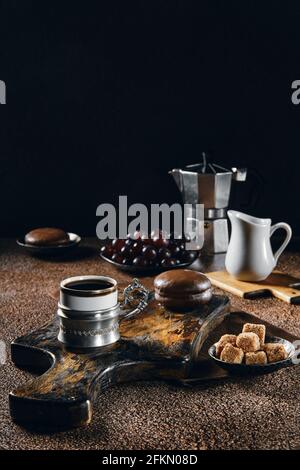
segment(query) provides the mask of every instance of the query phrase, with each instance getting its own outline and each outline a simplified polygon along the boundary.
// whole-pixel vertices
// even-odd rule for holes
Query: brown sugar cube
[[[288,354],[286,350],[284,345],[280,343],[266,343],[264,347],[264,352],[265,350],[268,360],[268,362],[275,362],[283,360],[287,358]]]
[[[245,324],[244,324],[242,332],[244,333],[251,332],[255,333],[259,337],[260,343],[260,347],[263,348],[265,341],[266,328],[265,325],[261,324],[255,324],[247,323]]]
[[[241,364],[243,360],[244,354],[241,348],[234,347],[231,343],[227,343],[223,349],[221,353],[220,359],[225,362],[232,363]]]
[[[248,365],[259,364],[264,365],[262,364],[267,364],[267,356],[265,352],[263,351],[259,351],[255,352],[247,352],[245,355],[245,363]]]
[[[221,337],[215,346],[216,348],[216,353],[219,358],[220,356],[220,355],[226,344],[230,343],[231,344],[234,346],[236,345],[236,335],[228,334],[226,334],[222,336]]]
[[[259,338],[256,333],[250,332],[248,333],[242,333],[237,336],[236,343],[237,347],[241,348],[245,353],[248,352],[254,352],[259,350],[260,348],[260,342]]]

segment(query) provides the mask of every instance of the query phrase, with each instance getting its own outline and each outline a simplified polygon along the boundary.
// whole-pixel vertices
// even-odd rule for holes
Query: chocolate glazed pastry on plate
[[[70,242],[69,236],[64,230],[57,228],[50,228],[41,228],[35,229],[31,231],[25,235],[25,243],[32,245],[41,246],[50,246],[66,244]]]
[[[212,297],[212,289],[210,280],[202,273],[186,269],[177,269],[179,270],[168,271],[161,274],[154,279],[155,299],[168,308],[186,310],[195,308],[200,305],[208,303]]]
[[[61,229],[57,228],[46,227],[44,228],[38,228],[31,231],[16,240],[17,244],[33,255],[42,256],[52,256],[63,255],[71,251],[78,246],[81,241],[81,237],[74,233],[68,232],[68,233]]]

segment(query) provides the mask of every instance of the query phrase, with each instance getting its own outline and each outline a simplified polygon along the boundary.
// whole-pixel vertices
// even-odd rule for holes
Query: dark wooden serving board
[[[230,307],[228,298],[223,296],[214,296],[210,303],[197,312],[181,313],[167,312],[153,300],[145,311],[133,318],[120,321],[121,340],[113,345],[87,351],[75,351],[68,349],[57,340],[58,322],[56,318],[48,325],[13,342],[11,346],[12,360],[16,365],[42,374],[10,393],[10,410],[12,418],[17,422],[32,426],[50,426],[67,428],[89,423],[92,417],[93,402],[100,393],[116,383],[137,380],[154,380],[159,379],[176,381],[185,384],[228,377],[228,373],[216,365],[207,355],[208,347],[224,333],[241,331],[243,323],[249,321],[259,322],[258,318],[246,313],[229,313]],[[284,337],[294,341],[294,336],[270,325],[266,325],[270,334]]]
[[[125,319],[120,322],[121,340],[111,346],[73,352],[57,340],[59,324],[57,317],[49,324],[36,331],[17,339],[11,346],[12,361],[18,366],[44,374],[18,388],[10,394],[10,409],[12,418],[17,422],[68,427],[77,426],[91,421],[93,401],[99,393],[115,383],[144,379],[171,379],[181,381],[190,376],[190,370],[198,355],[202,345],[208,335],[224,318],[230,311],[229,299],[224,296],[214,296],[210,302],[198,311],[186,313],[168,312],[154,300],[152,294],[152,300],[143,312],[129,319]]]

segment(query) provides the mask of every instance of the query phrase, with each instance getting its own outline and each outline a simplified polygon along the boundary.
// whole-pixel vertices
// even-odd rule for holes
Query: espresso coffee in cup
[[[120,311],[120,306],[118,302],[118,290],[117,281],[112,278],[104,276],[77,276],[62,281],[60,287],[60,299],[57,312],[60,320],[60,329],[58,337],[59,340],[69,346],[83,348],[104,346],[116,342],[120,337],[119,332],[118,319]]]
[[[80,280],[82,281],[74,281],[74,282],[67,285],[67,288],[70,289],[80,291],[94,291],[110,289],[113,285],[113,284],[105,280],[100,280],[96,282],[95,280],[90,280],[84,281]]]

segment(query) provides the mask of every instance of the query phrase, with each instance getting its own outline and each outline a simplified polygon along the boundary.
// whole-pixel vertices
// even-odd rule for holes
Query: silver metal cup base
[[[91,348],[109,345],[119,340],[120,336],[119,331],[119,320],[120,307],[119,304],[110,310],[83,312],[73,311],[59,306],[57,313],[59,317],[60,326],[59,331],[58,340],[71,347],[87,348]]]
[[[111,340],[104,341],[103,342],[101,338],[97,339],[93,339],[92,341],[78,341],[77,338],[73,338],[69,336],[68,335],[68,339],[65,338],[60,334],[59,333],[58,338],[61,343],[65,344],[65,346],[74,349],[89,349],[107,346],[115,343],[119,340],[120,336],[113,337]]]
[[[112,344],[116,342],[120,339],[119,328],[118,323],[113,328],[112,326],[110,331],[105,332],[97,333],[93,330],[89,331],[85,330],[67,330],[61,326],[59,331],[58,340],[65,344],[67,346],[75,348],[92,348],[106,346]]]

